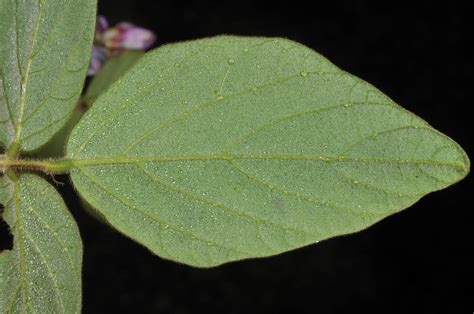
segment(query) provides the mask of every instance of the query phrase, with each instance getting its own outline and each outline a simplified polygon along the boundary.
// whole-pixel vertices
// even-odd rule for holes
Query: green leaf
[[[51,136],[63,126],[80,94],[88,65],[95,24],[96,0],[77,0],[65,1],[48,0],[26,1],[0,0],[0,62],[0,140],[9,146],[12,142],[20,143],[22,151],[31,151],[46,143]]]
[[[140,50],[127,50],[116,56],[109,59],[92,80],[84,96],[84,99],[89,107],[94,102],[99,95],[106,91],[109,86],[118,79],[140,59],[144,54],[144,52]]]
[[[11,258],[11,252],[9,251],[4,251],[0,252],[0,290],[2,293],[8,289],[8,283],[7,281],[9,265],[8,265]],[[4,306],[0,304],[0,309]]]
[[[143,56],[144,51],[128,50],[117,56],[112,57],[104,66],[92,80],[85,94],[81,99],[81,103],[77,104],[62,129],[55,134],[48,143],[35,152],[36,157],[50,158],[51,157],[63,157],[65,154],[65,149],[68,138],[72,130],[84,113],[93,103],[98,96],[103,92],[124,73]]]
[[[65,154],[67,140],[72,130],[81,118],[83,116],[85,108],[81,106],[83,103],[80,105],[76,106],[63,126],[58,132],[56,132],[48,142],[40,148],[34,152],[33,156],[40,159],[63,158]]]
[[[0,205],[5,205],[7,202],[9,198],[9,188],[10,186],[5,177],[5,179],[4,180],[4,175],[1,175],[0,178]],[[1,210],[0,212],[1,214]]]
[[[431,127],[424,121],[398,106],[371,85],[341,70],[315,52],[301,45],[285,39],[252,38],[224,36],[164,46],[147,54],[94,104],[72,132],[67,149],[75,167],[71,173],[74,184],[83,197],[101,212],[109,223],[123,233],[141,243],[160,256],[194,266],[212,266],[235,260],[273,255],[339,235],[358,231],[414,203],[425,194],[445,187],[463,178],[470,168],[467,156],[457,144]]]
[[[54,188],[43,179],[35,175],[21,175],[17,182],[9,182],[12,186],[12,194],[6,206],[3,217],[8,224],[14,237],[13,251],[4,251],[0,255],[0,313],[79,313],[81,308],[81,279],[82,245],[78,229],[72,217],[60,196]]]

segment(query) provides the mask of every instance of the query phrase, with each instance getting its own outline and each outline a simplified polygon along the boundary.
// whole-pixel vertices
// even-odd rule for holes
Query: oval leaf
[[[118,230],[141,243],[160,256],[195,266],[212,266],[234,260],[272,255],[313,243],[323,239],[360,230],[412,204],[425,194],[443,188],[464,177],[468,170],[468,159],[456,143],[433,129],[424,121],[398,106],[371,85],[342,71],[312,50],[286,39],[250,38],[224,36],[164,46],[146,55],[131,70],[98,99],[73,131],[68,144],[68,155],[76,163],[71,176],[77,189]]]
[[[21,150],[31,151],[46,143],[52,135],[62,127],[79,96],[88,66],[95,24],[96,0],[82,0],[60,1],[54,0],[26,1],[0,0],[0,141],[7,145],[13,142],[21,143]]]
[[[10,227],[14,238],[13,250],[0,252],[0,313],[80,313],[82,292],[81,285],[82,245],[78,229],[72,217],[58,193],[52,186],[43,179],[34,175],[22,175],[17,182],[7,182],[13,186],[9,199],[5,207],[3,217]]]

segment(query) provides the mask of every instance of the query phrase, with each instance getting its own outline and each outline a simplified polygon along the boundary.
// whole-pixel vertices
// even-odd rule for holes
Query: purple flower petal
[[[104,32],[109,28],[109,24],[108,21],[105,16],[101,15],[99,15],[97,16],[96,27],[96,33],[98,33],[100,34]]]
[[[96,74],[100,69],[105,62],[107,58],[107,56],[106,51],[102,48],[98,47],[94,45],[92,50],[92,54],[87,74],[88,76],[92,76]]]
[[[104,44],[107,48],[120,50],[125,49],[130,49],[145,50],[154,44],[156,38],[155,34],[151,31],[144,28],[138,27],[131,23],[127,22],[123,22],[118,24],[114,27],[107,30],[103,35],[103,40]]]
[[[154,44],[156,37],[154,33],[146,29],[138,27],[133,28],[129,30],[123,34],[122,47],[126,49],[135,49],[146,50]]]
[[[96,21],[96,29],[93,49],[90,63],[87,75],[91,76],[95,75],[110,56],[117,54],[126,49],[141,50],[146,50],[154,44],[156,40],[155,34],[151,31],[137,26],[129,22],[122,22],[113,27],[109,27],[109,24],[105,16],[99,15]]]

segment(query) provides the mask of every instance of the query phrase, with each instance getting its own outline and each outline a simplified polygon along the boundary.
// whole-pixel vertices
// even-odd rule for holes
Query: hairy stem
[[[9,169],[17,171],[41,171],[47,173],[67,173],[71,169],[73,165],[72,161],[68,159],[54,160],[31,160],[15,159],[11,159],[4,155],[0,155],[0,172],[4,173]]]

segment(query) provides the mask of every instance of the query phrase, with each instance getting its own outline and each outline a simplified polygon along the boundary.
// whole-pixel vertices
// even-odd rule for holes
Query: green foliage
[[[19,154],[34,150],[45,144],[64,124],[81,92],[88,65],[95,23],[96,0],[51,1],[24,1],[0,0],[0,142],[6,146],[6,156],[0,156],[0,167],[5,174],[1,177],[0,190],[0,200],[3,207],[2,216],[9,226],[14,239],[13,250],[0,253],[0,313],[80,313],[82,291],[81,282],[82,245],[76,224],[56,190],[43,179],[29,174],[17,174],[18,170],[35,170],[35,166],[25,166],[18,160]]]
[[[140,50],[127,50],[120,54],[109,59],[92,80],[85,93],[84,100],[88,106],[92,105],[98,96],[108,89],[109,86],[118,79],[142,57],[144,52]]]
[[[247,38],[225,36],[165,46],[147,55],[100,98],[73,131],[68,144],[68,157],[76,163],[71,175],[76,188],[115,228],[146,246],[160,256],[194,266],[213,266],[230,261],[276,254],[338,235],[358,231],[395,212],[407,207],[429,192],[442,188],[462,178],[467,173],[468,159],[457,144],[430,127],[422,120],[398,106],[369,84],[344,72],[308,48],[285,39]]]
[[[343,71],[309,48],[285,39],[223,36],[164,46],[143,56],[140,52],[128,52],[111,60],[93,81],[82,100],[93,107],[81,118],[82,112],[72,110],[80,95],[89,58],[95,22],[95,0],[55,1],[51,0],[29,1],[0,0],[0,138],[5,154],[0,155],[2,216],[14,237],[13,248],[0,253],[0,312],[76,313],[80,311],[82,246],[77,226],[57,191],[42,178],[26,172],[69,173],[77,190],[94,208],[92,212],[122,233],[142,244],[161,257],[200,267],[209,267],[232,261],[273,255],[339,235],[355,232],[409,206],[428,193],[450,185],[467,175],[470,165],[466,154],[453,140],[435,130],[424,121],[396,104],[371,85]],[[66,155],[62,150],[70,130],[81,117],[68,140]],[[62,157],[58,159],[27,159],[24,155],[40,157]]]
[[[79,313],[81,306],[81,280],[82,244],[77,226],[57,191],[43,179],[35,175],[24,174],[16,181],[8,180],[12,187],[11,194],[5,208],[3,217],[10,227],[14,238],[13,250],[2,252],[0,256],[0,313]]]
[[[55,1],[24,1],[0,0],[0,84],[0,141],[7,145],[15,142],[20,143],[22,151],[31,151],[46,143],[51,136],[60,129],[66,120],[81,92],[83,82],[88,65],[95,22],[96,0],[73,0],[65,2]]]
[[[74,108],[63,128],[54,135],[48,143],[35,152],[35,156],[44,158],[53,157],[64,157],[67,140],[73,128],[99,95],[105,91],[114,82],[118,79],[143,56],[144,52],[137,50],[128,50],[116,56],[111,57],[94,77],[90,83],[85,93]]]

